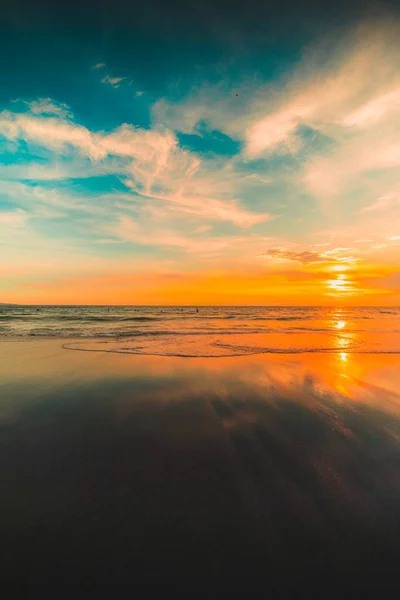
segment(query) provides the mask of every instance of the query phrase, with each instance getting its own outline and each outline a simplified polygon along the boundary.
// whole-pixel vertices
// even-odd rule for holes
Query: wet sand
[[[311,581],[352,583],[358,592],[370,589],[371,581],[383,589],[396,569],[400,528],[400,361],[398,355],[315,354],[250,356],[194,359],[63,350],[61,340],[0,341],[0,483],[1,487],[0,542],[3,581],[28,583],[169,583],[218,581],[226,589],[240,579],[268,590],[295,590]]]

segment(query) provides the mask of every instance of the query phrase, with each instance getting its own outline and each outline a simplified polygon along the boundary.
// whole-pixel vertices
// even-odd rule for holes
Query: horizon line
[[[315,305],[301,304],[104,304],[54,303],[26,303],[4,302],[0,302],[0,307],[9,306],[15,306],[26,307],[30,306],[57,307],[114,307],[137,308],[146,308],[151,307],[158,308],[181,308],[185,307],[189,308],[193,307],[214,308],[232,307],[255,308],[400,308],[400,305],[357,305],[319,304]]]

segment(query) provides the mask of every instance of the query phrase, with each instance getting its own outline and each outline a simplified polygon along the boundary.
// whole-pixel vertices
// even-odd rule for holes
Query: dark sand
[[[291,590],[296,592],[312,582],[320,587],[320,597],[325,597],[335,582],[359,594],[370,591],[373,583],[382,590],[396,579],[400,526],[400,456],[399,452],[400,374],[398,355],[325,355],[313,354],[211,359],[187,359],[107,354],[62,350],[60,340],[0,341],[0,414],[1,434],[0,471],[1,500],[0,523],[1,582],[38,583],[181,583],[189,580],[192,589],[212,581],[228,590],[242,580],[248,588],[260,585],[264,595]]]

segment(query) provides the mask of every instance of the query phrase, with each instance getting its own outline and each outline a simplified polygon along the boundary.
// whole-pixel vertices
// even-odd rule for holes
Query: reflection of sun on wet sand
[[[296,586],[299,577],[329,574],[334,563],[336,576],[346,573],[349,567],[359,576],[358,590],[363,587],[363,573],[380,570],[397,556],[400,489],[399,472],[400,374],[397,355],[356,354],[342,349],[334,353],[262,354],[230,358],[223,355],[212,360],[96,352],[64,351],[61,340],[0,342],[2,452],[0,456],[0,474],[2,483],[1,542],[4,577],[26,581],[72,581],[129,582],[205,577],[204,573],[223,578],[244,570],[257,580]]]

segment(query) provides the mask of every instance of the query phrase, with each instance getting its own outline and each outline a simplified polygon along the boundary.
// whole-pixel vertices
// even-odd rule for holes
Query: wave
[[[257,308],[245,307],[175,307],[13,307],[0,308],[0,338],[45,337],[92,339],[99,338],[121,340],[138,336],[153,338],[160,336],[168,336],[172,340],[179,336],[223,336],[249,334],[275,334],[284,337],[298,335],[301,346],[305,344],[304,334],[325,336],[340,335],[349,335],[362,338],[368,335],[388,334],[393,335],[399,332],[397,315],[400,316],[400,310],[392,307],[386,307],[362,309],[334,309],[289,307]],[[240,338],[237,345],[243,345]]]
[[[110,327],[98,329],[86,328],[77,326],[63,327],[36,326],[24,330],[4,326],[0,326],[0,339],[16,337],[20,338],[35,337],[67,339],[71,338],[98,339],[110,339],[121,340],[131,338],[156,338],[162,336],[168,336],[172,338],[190,336],[196,337],[219,336],[237,336],[254,335],[258,336],[274,334],[281,336],[291,336],[296,335],[304,338],[309,335],[325,334],[327,336],[338,336],[338,330],[319,327],[251,328],[252,327],[222,329],[205,327],[201,328],[184,330],[131,328],[120,328]],[[367,334],[379,335],[386,334],[396,335],[400,333],[400,329],[380,329],[348,329],[343,333],[360,336]]]
[[[0,319],[6,321],[23,321],[27,322],[31,321],[35,323],[43,321],[79,322],[83,324],[86,322],[102,322],[106,323],[136,321],[140,322],[147,321],[153,321],[166,320],[158,317],[140,316],[121,317],[93,316],[83,315],[79,316],[67,315],[42,315],[30,314],[28,315],[0,315]]]
[[[78,342],[73,345],[66,343],[62,344],[62,348],[66,350],[86,352],[101,352],[119,354],[125,354],[149,356],[177,357],[182,358],[228,358],[266,354],[282,354],[286,355],[293,354],[322,353],[320,354],[343,354],[343,349],[327,347],[315,347],[311,346],[306,348],[290,347],[283,348],[235,347],[228,351],[222,353],[217,351],[200,352],[192,352],[175,350],[163,351],[152,351],[146,350],[139,346],[135,348],[124,347],[118,348],[93,348],[81,346],[77,347]],[[386,349],[368,348],[362,349],[355,347],[349,347],[345,349],[346,354],[395,355],[400,355],[400,349]]]

